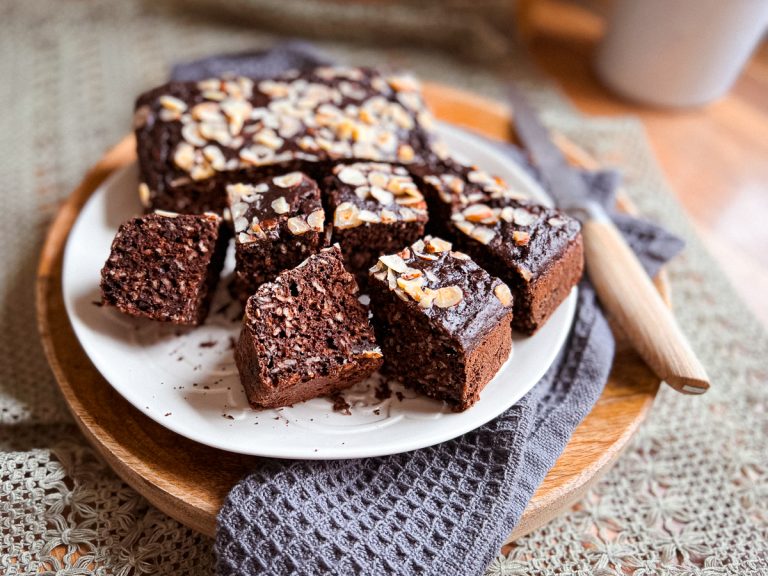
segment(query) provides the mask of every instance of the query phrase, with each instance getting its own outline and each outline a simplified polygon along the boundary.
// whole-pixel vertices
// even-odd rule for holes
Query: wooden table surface
[[[768,213],[768,41],[763,42],[728,95],[708,106],[683,110],[668,110],[648,107],[626,101],[612,94],[600,84],[592,69],[593,54],[604,29],[604,20],[594,12],[575,5],[553,0],[542,0],[533,4],[530,16],[528,45],[539,67],[557,81],[576,107],[586,114],[605,116],[635,116],[642,120],[656,155],[669,182],[695,223],[703,239],[745,300],[764,324],[768,325],[768,251],[768,226],[764,223]]]

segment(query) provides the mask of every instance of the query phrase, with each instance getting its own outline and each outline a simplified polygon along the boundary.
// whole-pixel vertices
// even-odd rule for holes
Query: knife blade
[[[608,215],[598,203],[590,199],[588,186],[579,173],[571,167],[565,156],[552,140],[548,130],[541,122],[531,106],[518,90],[513,87],[509,91],[509,101],[512,107],[514,130],[528,152],[533,162],[539,169],[548,191],[553,198],[558,208],[581,220],[587,218],[608,219]]]
[[[658,377],[680,392],[688,394],[701,394],[709,388],[709,378],[667,305],[663,301],[637,258],[600,204],[590,199],[588,186],[557,146],[531,106],[517,89],[510,87],[509,100],[512,107],[513,129],[539,171],[558,208],[581,220],[586,269],[602,305],[624,331],[633,347]]]

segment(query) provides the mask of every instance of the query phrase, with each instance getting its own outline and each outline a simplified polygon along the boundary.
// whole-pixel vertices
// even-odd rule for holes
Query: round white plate
[[[236,305],[220,313],[214,312],[229,301],[226,291],[234,260],[231,249],[208,321],[201,328],[185,329],[129,318],[108,307],[98,307],[100,270],[108,256],[113,236],[121,222],[142,212],[137,197],[137,168],[135,163],[116,172],[97,189],[82,210],[70,234],[65,251],[63,271],[64,300],[73,328],[86,353],[108,382],[135,407],[170,430],[201,443],[236,453],[298,459],[332,459],[370,457],[414,450],[454,438],[488,422],[519,400],[544,375],[562,346],[573,322],[576,303],[575,290],[533,338],[515,337],[513,354],[483,391],[477,404],[463,413],[453,413],[442,403],[422,397],[407,389],[394,387],[391,397],[379,401],[374,395],[379,381],[377,375],[343,393],[352,414],[335,413],[329,400],[321,397],[287,408],[255,411],[248,406],[233,359],[232,344],[239,334]],[[541,200],[549,203],[540,187],[520,168],[484,140],[458,128],[442,125],[439,130],[452,151]]]

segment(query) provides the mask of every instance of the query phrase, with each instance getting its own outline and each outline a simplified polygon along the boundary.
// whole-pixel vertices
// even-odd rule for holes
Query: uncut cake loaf
[[[346,388],[364,379],[381,366],[382,354],[377,344],[366,310],[358,300],[358,289],[354,277],[345,270],[339,246],[331,246],[310,257],[297,267],[280,273],[274,281],[263,284],[247,302],[241,333],[235,351],[235,359],[249,402],[256,408],[285,406]]]
[[[223,264],[229,235],[220,217],[214,214],[196,215],[180,215],[172,213],[155,213],[131,219],[121,225],[112,243],[110,254],[101,272],[101,287],[102,302],[132,316],[184,325],[199,325],[205,320]]]
[[[453,250],[451,243],[428,236],[395,254],[382,256],[370,271],[369,287],[375,328],[385,359],[384,371],[425,395],[447,402],[456,411],[466,410],[477,401],[482,390],[509,357],[512,341],[513,298],[506,284],[486,272],[465,254]]]
[[[301,73],[293,71],[269,80],[256,81],[242,77],[208,79],[198,82],[172,82],[141,95],[136,102],[134,121],[140,172],[139,196],[147,209],[162,209],[185,213],[221,212],[226,204],[225,187],[228,183],[245,182],[265,176],[303,169],[313,176],[324,174],[333,162],[358,160],[411,164],[431,154],[430,147],[432,119],[422,100],[418,83],[410,76],[387,76],[367,68],[321,67]]]

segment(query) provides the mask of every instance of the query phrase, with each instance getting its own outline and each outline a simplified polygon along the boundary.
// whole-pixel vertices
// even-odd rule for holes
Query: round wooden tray
[[[48,359],[65,398],[81,430],[120,477],[160,509],[184,524],[207,535],[214,535],[217,513],[229,489],[258,463],[258,459],[213,449],[177,435],[148,418],[122,398],[102,377],[91,363],[75,337],[64,307],[61,284],[62,257],[66,239],[81,208],[96,188],[111,172],[135,159],[135,144],[132,136],[126,138],[104,156],[62,206],[50,230],[40,261],[37,280],[37,308],[39,329]],[[648,413],[660,383],[633,352],[620,343],[609,382],[594,409],[576,430],[568,446],[535,494],[516,529],[510,536],[510,541],[542,525],[575,502],[618,457]],[[439,85],[426,85],[424,94],[438,118],[473,129],[489,136],[504,139],[510,135],[510,114],[504,106],[477,96]],[[663,275],[655,281],[664,296],[668,293]],[[579,150],[573,147],[570,154],[579,156]],[[624,199],[622,208],[631,209]]]

